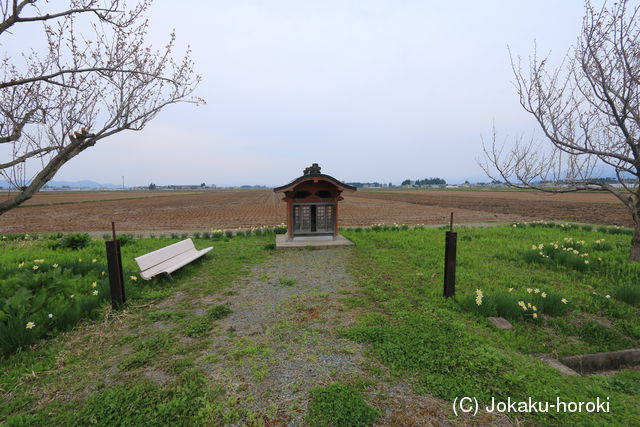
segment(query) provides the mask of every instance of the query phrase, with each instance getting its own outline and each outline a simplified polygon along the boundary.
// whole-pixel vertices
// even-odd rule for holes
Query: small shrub
[[[171,239],[177,239],[175,240],[179,239],[179,235],[176,233],[171,233],[170,236]]]
[[[367,404],[360,393],[344,383],[334,383],[326,387],[315,388],[311,390],[311,400],[308,407],[307,423],[312,426],[333,426],[337,427],[348,426],[365,426],[373,423],[381,417],[381,410]]]
[[[224,233],[225,236],[230,239],[231,238],[233,237],[233,231],[231,230],[226,230]]]
[[[187,239],[189,237],[188,233],[182,233],[180,237],[183,240]]]
[[[265,244],[264,249],[267,250],[275,250],[276,248],[276,244],[274,243],[267,243],[269,244]]]
[[[633,230],[631,229],[624,228],[619,226],[613,226],[609,227],[605,226],[600,226],[602,227],[598,227],[597,231],[602,233],[613,234],[624,234],[629,235],[633,234]]]
[[[58,243],[58,247],[67,249],[78,250],[84,248],[88,246],[91,240],[90,234],[85,233],[80,233],[76,234],[70,234],[63,237]]]
[[[135,238],[133,235],[129,234],[123,234],[117,236],[118,240],[119,241],[121,246],[127,245],[135,240]]]
[[[628,286],[622,286],[617,288],[613,293],[615,298],[628,304],[636,307],[640,306],[640,285],[630,285]]]
[[[571,231],[576,230],[580,228],[578,225],[574,224],[565,223],[561,223],[561,224],[554,225],[558,228],[564,231]]]
[[[586,231],[591,231],[593,230],[593,226],[589,225],[583,225],[582,227],[581,225],[581,230]]]
[[[194,233],[193,234],[193,239],[200,239],[201,237],[201,233],[197,232],[196,232]]]
[[[212,235],[210,232],[203,232],[202,234],[202,238],[207,240],[211,239]]]
[[[619,228],[617,228],[612,229],[615,231],[610,231],[610,234],[617,234],[632,235],[634,231],[631,229],[617,227]]]
[[[542,221],[544,220],[537,220],[539,221],[534,221],[529,223],[525,223],[525,227],[536,228],[540,227],[543,228],[555,228],[556,224],[552,222]]]

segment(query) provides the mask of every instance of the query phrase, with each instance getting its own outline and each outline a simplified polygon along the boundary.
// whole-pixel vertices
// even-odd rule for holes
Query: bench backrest
[[[195,250],[195,246],[191,239],[186,239],[141,256],[134,259],[137,263],[142,271],[144,271],[165,261],[176,256],[189,251]]]

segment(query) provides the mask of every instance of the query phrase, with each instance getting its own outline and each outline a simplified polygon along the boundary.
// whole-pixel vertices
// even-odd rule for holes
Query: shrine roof
[[[324,181],[331,183],[343,191],[356,191],[357,188],[344,183],[331,176],[325,174],[319,173],[320,167],[315,163],[310,167],[305,169],[304,174],[285,185],[273,189],[275,193],[290,191],[302,183],[309,181],[315,182]]]

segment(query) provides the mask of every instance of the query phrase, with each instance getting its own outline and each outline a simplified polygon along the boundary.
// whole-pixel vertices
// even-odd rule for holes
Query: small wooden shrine
[[[338,235],[338,202],[344,199],[340,194],[344,191],[356,191],[356,187],[345,184],[328,175],[322,174],[320,166],[316,163],[305,169],[302,176],[283,186],[274,188],[275,193],[284,193],[283,201],[287,202],[287,234],[288,240],[303,236],[332,236],[334,240]]]

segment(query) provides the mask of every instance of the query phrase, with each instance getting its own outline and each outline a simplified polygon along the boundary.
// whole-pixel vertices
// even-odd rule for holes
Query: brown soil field
[[[0,233],[89,231],[96,232],[108,232],[112,220],[117,223],[118,230],[132,232],[202,231],[276,225],[286,221],[285,204],[270,190],[210,190],[188,192],[158,192],[138,191],[40,193],[28,202],[0,217]],[[347,193],[338,210],[340,226],[370,225],[379,223],[434,224],[447,224],[450,212],[454,212],[455,223],[473,223],[543,220],[572,221],[599,224],[631,225],[630,217],[623,206],[611,195],[599,193],[574,193],[557,195],[535,192],[504,191],[378,190],[361,190],[354,193]]]
[[[535,220],[574,221],[587,223],[629,226],[633,225],[631,217],[626,208],[617,198],[609,193],[599,192],[594,192],[555,194],[535,191],[469,191],[457,190],[453,191],[431,190],[402,190],[390,191],[371,190],[353,193],[352,197],[391,201],[428,206],[436,206],[443,209],[452,208],[481,211],[489,213],[520,216],[527,221]]]
[[[169,197],[181,195],[193,194],[197,192],[184,192],[174,191],[164,192],[142,191],[62,191],[58,192],[44,192],[36,194],[22,205],[27,206],[72,203],[91,202],[111,200],[131,199],[135,199],[151,197]],[[10,194],[4,193],[0,193],[0,197],[6,197]]]

